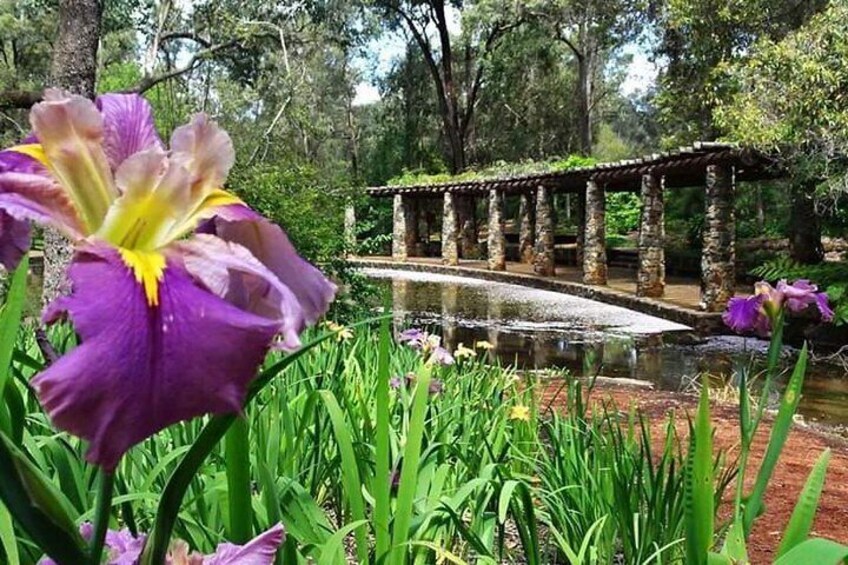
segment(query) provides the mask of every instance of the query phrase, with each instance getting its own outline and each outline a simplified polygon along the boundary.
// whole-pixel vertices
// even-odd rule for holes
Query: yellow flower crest
[[[529,422],[531,418],[530,408],[525,405],[516,405],[511,408],[509,416],[509,420],[518,420],[522,421]]]

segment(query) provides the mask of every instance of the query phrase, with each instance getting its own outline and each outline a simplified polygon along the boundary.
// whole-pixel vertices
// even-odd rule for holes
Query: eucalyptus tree
[[[591,155],[593,143],[594,114],[604,91],[597,87],[602,84],[606,63],[610,54],[638,37],[642,29],[640,25],[647,4],[646,0],[529,0],[524,7],[526,13],[546,25],[554,38],[568,47],[572,55],[577,70],[576,97],[578,109],[577,116],[581,152],[585,155]]]
[[[473,3],[460,0],[374,0],[373,4],[387,21],[391,30],[403,29],[409,40],[417,45],[425,61],[434,87],[446,142],[449,167],[455,174],[467,166],[467,144],[481,90],[484,86],[488,59],[506,34],[522,23],[518,15],[520,3],[503,0],[479,0]],[[460,33],[452,34],[453,18],[457,18],[461,27]]]

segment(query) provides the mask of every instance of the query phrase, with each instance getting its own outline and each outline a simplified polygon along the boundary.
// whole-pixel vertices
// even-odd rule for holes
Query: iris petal
[[[30,236],[30,228],[28,222],[17,220],[6,212],[0,209],[0,263],[8,270],[14,270],[29,248],[31,243]]]
[[[117,195],[108,161],[101,145],[103,138],[103,119],[92,101],[80,96],[66,96],[54,90],[48,90],[45,94],[45,101],[35,105],[30,114],[33,129],[43,148],[51,173],[68,192],[75,204],[87,229],[93,231],[99,227],[109,206]]]
[[[279,324],[237,308],[195,284],[181,265],[170,261],[159,286],[159,307],[149,308],[144,290],[116,252],[104,245],[80,250],[69,271],[74,293],[55,302],[46,314],[53,319],[63,311],[69,314],[82,343],[31,381],[55,426],[89,441],[88,461],[113,470],[123,453],[130,447],[171,424],[208,413],[235,412],[241,410],[247,389],[275,334]]]
[[[285,539],[285,533],[282,525],[278,524],[241,547],[230,543],[223,543],[218,546],[216,552],[212,555],[206,556],[203,560],[203,565],[271,565],[274,561],[278,549]]]
[[[156,131],[151,106],[142,96],[135,94],[105,94],[97,97],[95,103],[103,117],[104,126],[103,147],[112,170],[117,170],[122,163],[129,157],[140,151],[152,149],[163,149],[163,144]]]
[[[73,203],[63,189],[51,178],[37,174],[13,172],[0,173],[0,208],[18,220],[30,220],[40,224],[53,226],[72,239],[81,239],[85,234],[81,220]]]
[[[171,252],[181,257],[189,273],[209,290],[241,309],[279,322],[282,348],[292,350],[300,346],[299,334],[306,326],[303,308],[297,296],[243,246],[227,242],[209,234],[198,234],[194,238],[174,245]]]
[[[222,188],[227,176],[234,163],[235,153],[232,142],[228,134],[215,123],[210,121],[205,114],[197,114],[190,123],[175,130],[171,139],[172,158],[182,163],[191,174],[191,199],[199,204],[211,191]]]
[[[326,312],[338,288],[325,277],[321,271],[299,256],[283,230],[279,227],[245,206],[228,206],[219,210],[219,214],[208,228],[221,238],[244,246],[284,284],[293,292],[303,307],[306,324],[312,324]]]

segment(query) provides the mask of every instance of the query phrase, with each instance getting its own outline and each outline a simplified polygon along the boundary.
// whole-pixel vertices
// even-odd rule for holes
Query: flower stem
[[[111,510],[114,484],[114,472],[101,471],[97,497],[94,521],[94,528],[91,546],[90,563],[93,565],[100,565],[104,546],[106,533],[108,528]]]
[[[252,536],[252,520],[248,421],[242,417],[236,419],[232,426],[225,435],[225,460],[228,491],[229,521],[229,537],[232,542],[242,544],[247,543]]]

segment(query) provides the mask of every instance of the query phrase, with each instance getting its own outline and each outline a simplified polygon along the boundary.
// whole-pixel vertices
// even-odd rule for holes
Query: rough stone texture
[[[586,186],[585,240],[583,263],[583,279],[585,284],[594,285],[607,285],[607,261],[605,235],[605,188],[591,179]]]
[[[583,264],[584,258],[585,237],[586,225],[586,196],[585,191],[578,193],[576,200],[576,214],[577,220],[576,243],[576,251],[575,255],[576,259],[576,264],[579,266]]]
[[[663,296],[665,289],[665,262],[664,241],[665,237],[664,218],[663,183],[658,177],[652,174],[647,174],[642,177],[641,195],[642,201],[641,222],[638,247],[639,253],[639,261],[637,277],[637,296],[658,297]]]
[[[442,262],[447,265],[458,265],[458,233],[457,218],[455,202],[455,196],[449,192],[445,192],[443,199],[443,214],[441,244]]]
[[[719,165],[708,165],[706,171],[706,192],[704,236],[701,267],[702,272],[700,309],[709,312],[718,312],[724,310],[730,298],[734,295],[735,283],[735,233],[734,202],[735,182],[732,168]]]
[[[520,194],[519,215],[519,258],[522,263],[531,264],[534,262],[535,230],[535,203],[534,194],[523,192]]]
[[[351,203],[345,207],[344,226],[344,242],[347,254],[355,254],[357,245],[356,228],[356,221],[355,208]]]
[[[480,259],[480,251],[476,223],[476,202],[474,196],[457,196],[457,203],[458,221],[460,236],[459,254],[462,259]]]
[[[534,273],[543,276],[555,276],[554,227],[551,205],[551,197],[546,187],[539,185],[536,191],[536,222],[535,231],[536,238],[534,264]]]
[[[499,190],[491,189],[489,193],[488,245],[488,268],[491,270],[502,271],[506,269],[506,253],[504,231],[504,218],[503,214],[504,202],[503,194]]]
[[[411,282],[407,280],[392,280],[392,324],[395,335],[397,335],[405,329],[407,329],[407,322],[406,318],[407,310],[407,302],[410,291]]]
[[[420,204],[418,200],[407,196],[404,200],[404,204],[403,208],[406,220],[406,247],[408,256],[419,256],[423,255],[420,240],[420,213],[419,215]]]
[[[393,224],[392,247],[392,258],[397,261],[404,261],[408,258],[407,235],[407,222],[405,205],[403,196],[398,194],[393,197]]]
[[[68,91],[91,98],[94,94],[101,20],[101,2],[97,0],[60,0],[58,8],[59,17],[58,36],[53,46],[50,85]],[[45,228],[44,233],[44,273],[42,298],[45,304],[60,294],[68,294],[70,287],[65,274],[73,253],[71,245],[66,238],[52,228]]]

